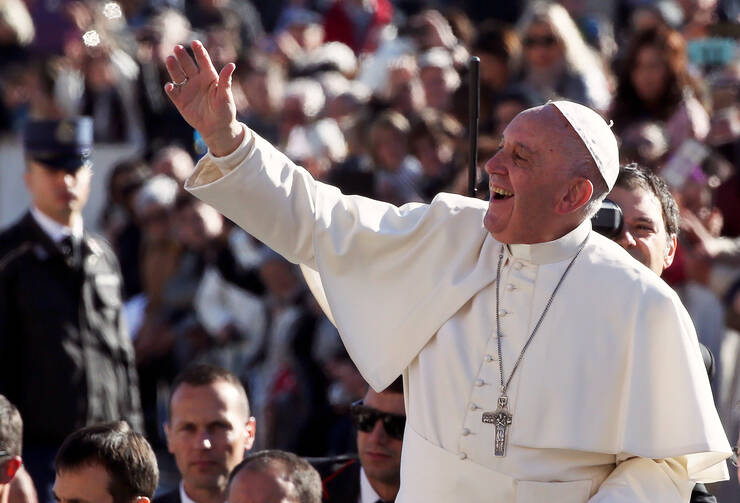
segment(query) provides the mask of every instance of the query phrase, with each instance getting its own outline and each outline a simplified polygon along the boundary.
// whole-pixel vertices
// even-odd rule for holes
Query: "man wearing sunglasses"
[[[369,387],[363,399],[352,404],[351,411],[352,419],[357,431],[357,443],[358,459],[344,460],[338,463],[321,461],[314,464],[322,475],[324,487],[324,503],[381,503],[394,501],[400,488],[400,464],[403,436],[406,420],[402,381],[400,377],[379,394]]]

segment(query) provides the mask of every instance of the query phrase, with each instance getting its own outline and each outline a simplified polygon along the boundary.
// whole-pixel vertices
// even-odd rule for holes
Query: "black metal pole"
[[[479,79],[480,59],[474,56],[469,59],[469,123],[468,128],[469,142],[468,195],[473,198],[476,194],[478,147],[480,102],[480,77]]]

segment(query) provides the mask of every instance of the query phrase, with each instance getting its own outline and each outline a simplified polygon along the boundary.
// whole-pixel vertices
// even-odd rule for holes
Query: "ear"
[[[677,238],[676,234],[670,235],[670,239],[666,248],[666,252],[663,261],[663,270],[667,269],[672,263],[674,259],[677,247]]]
[[[590,180],[583,177],[577,177],[571,181],[567,188],[558,201],[555,208],[556,213],[563,215],[568,215],[578,210],[588,203],[593,193],[593,185]]]
[[[7,484],[13,479],[20,468],[22,464],[22,459],[18,456],[14,456],[4,463],[4,465],[0,471],[0,484]]]
[[[171,445],[171,432],[170,428],[169,421],[165,421],[163,424],[164,431],[165,433],[168,450],[171,454],[174,454]]]
[[[256,421],[254,417],[250,417],[245,426],[245,431],[247,438],[245,444],[245,450],[250,450],[253,446],[255,440],[256,426]]]

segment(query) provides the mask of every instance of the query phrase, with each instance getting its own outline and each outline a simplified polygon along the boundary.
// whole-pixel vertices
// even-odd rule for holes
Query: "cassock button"
[[[499,313],[501,317],[509,315],[510,313],[509,311],[505,309],[501,309]]]
[[[469,408],[470,408],[471,412],[472,411],[478,410],[479,408],[476,403],[471,403]]]
[[[459,458],[460,460],[464,460],[467,459],[467,454],[463,452],[460,452],[459,454]]]
[[[485,355],[485,360],[486,362],[490,362],[494,361],[494,357],[492,355],[488,354]]]
[[[514,284],[510,283],[508,284],[507,284],[506,288],[508,291],[512,291],[516,289],[516,286]]]
[[[471,431],[467,428],[463,428],[461,434],[462,432],[462,436],[467,436],[471,434]]]
[[[486,382],[481,379],[476,379],[474,385],[477,387],[482,387],[485,383]]]

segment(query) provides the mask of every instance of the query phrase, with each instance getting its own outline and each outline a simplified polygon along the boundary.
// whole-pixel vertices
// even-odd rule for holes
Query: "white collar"
[[[359,503],[375,503],[382,498],[380,497],[372,487],[367,476],[365,472],[364,467],[361,467],[360,478],[360,492]]]
[[[577,251],[591,231],[591,219],[586,219],[580,225],[570,232],[558,239],[547,242],[531,244],[512,244],[507,246],[508,252],[512,257],[539,265],[554,263],[565,260],[573,256]]]
[[[66,237],[71,235],[75,241],[79,242],[82,238],[83,232],[83,223],[81,217],[75,218],[72,227],[65,226],[52,219],[35,206],[31,208],[31,213],[33,217],[42,229],[51,239],[54,243],[58,243]]]
[[[184,481],[181,480],[179,487],[180,497],[180,499],[181,503],[197,503],[189,497],[186,492],[184,488]]]

